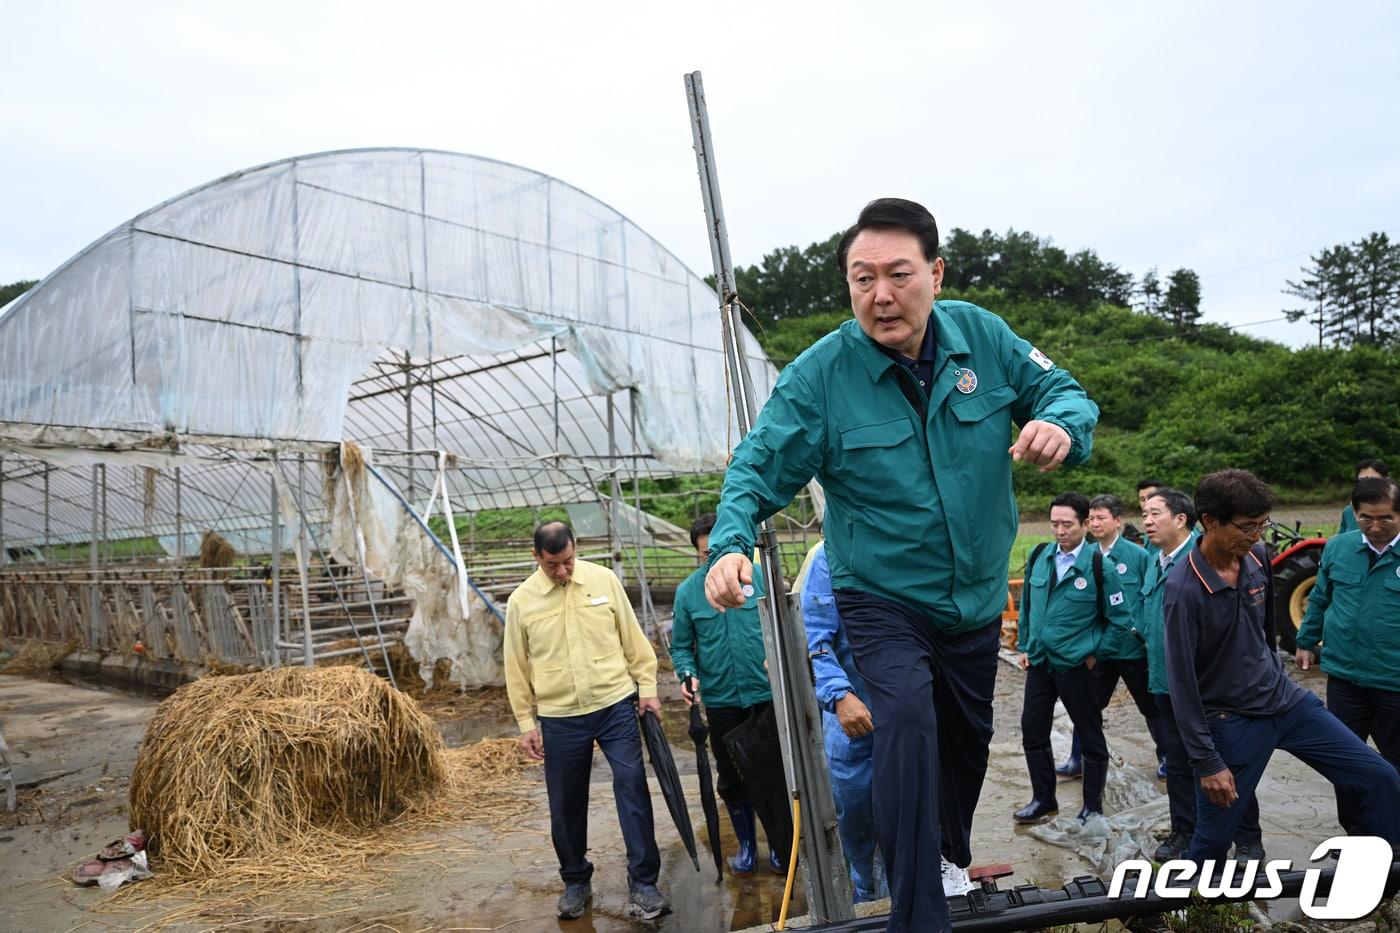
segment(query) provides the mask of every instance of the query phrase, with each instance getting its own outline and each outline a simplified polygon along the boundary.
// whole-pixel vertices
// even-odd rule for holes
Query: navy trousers
[[[877,840],[884,861],[892,901],[887,931],[951,931],[948,909],[941,885],[941,858],[966,868],[971,862],[970,827],[987,768],[1000,631],[999,619],[961,635],[942,635],[923,614],[896,602],[858,591],[836,590],[837,609],[853,649],[857,667],[866,682],[875,729],[873,752],[873,799]]]
[[[1033,665],[1027,671],[1021,724],[1024,750],[1032,789],[1032,799],[1046,803],[1057,802],[1055,765],[1051,743],[1055,702],[1057,698],[1063,703],[1080,738],[1083,762],[1083,806],[1087,811],[1102,813],[1102,799],[1107,775],[1108,753],[1099,701],[1098,680],[1089,668],[1082,664],[1063,673],[1055,673],[1045,666]]]
[[[1196,821],[1196,794],[1197,780],[1192,768],[1176,721],[1169,695],[1159,694],[1154,696],[1159,709],[1163,744],[1167,768],[1166,782],[1171,826],[1172,831],[1192,835]],[[1257,797],[1251,796],[1247,802],[1234,837],[1235,843],[1259,845],[1262,841]]]
[[[1394,767],[1400,768],[1400,692],[1362,686],[1340,678],[1329,676],[1326,707],[1363,742],[1373,738],[1381,755]],[[1348,835],[1362,835],[1365,822],[1364,812],[1353,796],[1338,787],[1336,791],[1338,821]]]
[[[1400,846],[1400,772],[1356,736],[1310,692],[1287,711],[1274,716],[1257,718],[1225,713],[1208,713],[1207,721],[1215,747],[1234,776],[1238,798],[1226,808],[1211,803],[1197,784],[1196,828],[1186,857],[1196,861],[1225,858],[1247,803],[1252,798],[1274,749],[1286,750],[1322,774],[1338,788],[1352,794],[1363,812],[1364,834],[1381,836],[1393,846]]]
[[[589,882],[594,866],[586,859],[590,779],[595,741],[606,757],[612,771],[615,802],[627,853],[629,879],[637,883],[656,884],[661,860],[655,840],[653,814],[642,754],[635,695],[594,713],[570,717],[540,717],[538,721],[545,750],[544,769],[550,811],[552,840],[560,865],[560,876],[566,884]]]
[[[1165,755],[1161,734],[1160,714],[1148,687],[1148,674],[1147,659],[1142,658],[1131,660],[1099,659],[1092,671],[1096,682],[1101,710],[1106,709],[1112,698],[1120,678],[1124,683],[1145,721],[1150,735],[1154,741],[1154,750],[1159,762]],[[1071,758],[1080,758],[1081,748],[1079,733],[1075,730],[1072,737]]]

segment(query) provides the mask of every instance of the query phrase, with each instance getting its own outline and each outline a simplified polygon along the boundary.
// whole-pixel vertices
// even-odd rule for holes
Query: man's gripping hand
[[[723,556],[717,559],[708,572],[705,579],[705,592],[707,600],[712,607],[720,611],[739,607],[745,604],[746,598],[741,590],[743,586],[753,584],[753,564],[749,557],[742,553],[735,552]]]

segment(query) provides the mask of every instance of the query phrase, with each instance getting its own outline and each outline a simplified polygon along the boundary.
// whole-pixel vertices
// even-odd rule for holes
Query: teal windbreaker
[[[671,656],[678,679],[693,674],[698,680],[702,700],[706,707],[749,707],[771,700],[771,690],[765,663],[766,653],[760,619],[758,598],[748,600],[744,606],[721,612],[712,608],[704,596],[705,568],[698,568],[678,587],[673,610]],[[756,598],[764,594],[763,578],[756,563],[754,584]]]
[[[949,633],[967,632],[998,618],[1006,599],[1007,559],[1019,523],[1008,456],[1012,421],[1044,420],[1061,426],[1071,437],[1070,466],[1089,457],[1098,409],[1072,377],[1017,335],[996,315],[966,302],[937,301],[928,322],[936,329],[933,382],[925,399],[901,366],[883,354],[853,318],[815,344],[784,369],[755,426],[737,447],[726,473],[716,526],[711,535],[712,561],[732,552],[750,553],[754,545],[757,522],[783,508],[813,476],[823,484],[827,499],[824,533],[834,589],[855,588],[925,612],[932,624]],[[922,401],[923,417],[909,395]]]
[[[1104,559],[1104,570],[1106,575],[1115,574],[1124,597],[1129,620],[1135,620],[1138,606],[1142,598],[1143,582],[1150,559],[1146,549],[1120,536]],[[1142,659],[1145,655],[1144,643],[1129,633],[1107,659],[1128,661]]]
[[[1087,538],[1076,560],[1060,580],[1055,580],[1054,558],[1057,546],[1053,541],[1041,550],[1033,566],[1027,566],[1022,591],[1018,629],[1018,649],[1026,654],[1033,665],[1047,666],[1056,673],[1063,673],[1084,663],[1088,655],[1103,660],[1119,656],[1124,640],[1130,637],[1132,618],[1124,590],[1114,566],[1104,559],[1103,597],[1100,601],[1092,567],[1096,545]]]
[[[1367,542],[1359,530],[1329,538],[1325,546],[1315,584],[1308,597],[1308,608],[1295,642],[1298,648],[1316,651],[1321,643],[1321,668],[1325,673],[1368,688],[1400,691],[1400,555],[1393,546],[1370,565]]]
[[[1135,615],[1135,626],[1145,640],[1149,674],[1148,687],[1152,694],[1170,695],[1165,654],[1164,608],[1165,584],[1172,568],[1190,552],[1200,534],[1200,525],[1193,528],[1184,545],[1163,569],[1160,564],[1158,553],[1151,554],[1144,576],[1140,598]]]

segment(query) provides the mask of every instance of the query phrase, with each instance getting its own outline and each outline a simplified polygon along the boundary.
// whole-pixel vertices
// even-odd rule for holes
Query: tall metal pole
[[[644,531],[643,526],[644,514],[642,510],[639,479],[640,469],[638,455],[640,451],[637,436],[637,410],[639,395],[634,386],[629,391],[629,429],[632,451],[632,476],[635,514],[635,533],[637,553],[637,573],[642,605],[642,615],[645,629],[649,635],[654,631],[656,625],[654,608],[647,576],[644,552]]]
[[[182,477],[181,468],[177,466],[174,470],[175,486],[175,517],[176,539],[176,555],[177,563],[182,564],[185,556],[184,547],[184,537],[182,499]]]
[[[0,567],[3,567],[7,560],[4,532],[4,458],[0,455]]]
[[[314,667],[308,581],[310,563],[307,545],[307,522],[304,509],[305,497],[305,453],[298,453],[297,508],[302,519],[299,525],[299,554],[303,625],[302,636],[304,663],[305,667]]]
[[[280,469],[277,463],[277,456],[275,451],[272,455],[274,472],[270,478],[271,496],[271,540],[270,544],[271,560],[271,607],[272,625],[271,656],[268,660],[273,667],[281,667],[281,655],[282,629],[280,576],[281,556],[281,519],[276,470]]]
[[[99,465],[101,484],[101,524],[102,562],[104,566],[109,566],[113,559],[111,544],[109,539],[108,510],[108,481],[106,463]]]
[[[615,426],[615,408],[613,395],[610,391],[606,398],[607,428],[610,480],[610,492],[607,507],[607,526],[612,557],[612,569],[619,578],[623,578],[621,537],[619,529],[618,504],[621,494],[617,472],[618,468]]]
[[[766,588],[760,608],[769,663],[768,673],[774,696],[788,787],[801,807],[802,821],[800,855],[805,864],[809,907],[817,923],[853,918],[852,889],[837,833],[834,804],[824,750],[822,725],[811,676],[805,634],[796,607],[788,602],[775,532],[771,521],[762,521],[757,534]],[[719,296],[725,358],[741,437],[751,429],[758,412],[744,347],[743,334],[701,75],[698,71],[685,76],[691,124]]]
[[[403,367],[405,404],[405,427],[408,471],[407,486],[407,495],[410,502],[416,502],[416,466],[414,430],[412,372],[411,355],[405,350]]]

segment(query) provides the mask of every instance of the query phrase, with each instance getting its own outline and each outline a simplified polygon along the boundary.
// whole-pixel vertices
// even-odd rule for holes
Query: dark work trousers
[[[1103,792],[1107,777],[1108,754],[1098,697],[1098,682],[1089,668],[1082,664],[1062,673],[1054,673],[1046,666],[1032,665],[1027,671],[1021,725],[1024,751],[1031,783],[1032,799],[1044,803],[1057,802],[1055,764],[1051,743],[1054,707],[1057,698],[1063,703],[1081,739],[1083,762],[1083,805],[1086,810],[1101,813]]]
[[[1196,791],[1197,779],[1191,767],[1183,741],[1174,717],[1174,713],[1169,694],[1153,695],[1159,709],[1167,771],[1166,779],[1171,828],[1174,833],[1193,834],[1196,820]],[[1247,802],[1234,838],[1236,844],[1260,845],[1262,840],[1257,797],[1251,796]]]
[[[1210,802],[1197,784],[1196,827],[1186,858],[1196,861],[1225,858],[1247,800],[1251,799],[1275,748],[1286,750],[1319,772],[1337,787],[1354,795],[1364,819],[1364,834],[1381,836],[1393,846],[1400,845],[1400,772],[1356,736],[1310,692],[1284,713],[1263,718],[1224,713],[1206,713],[1206,720],[1216,749],[1233,775],[1238,797],[1234,803],[1224,808]]]
[[[1155,755],[1160,762],[1165,754],[1162,743],[1160,716],[1153,696],[1148,689],[1148,670],[1146,658],[1131,660],[1098,660],[1092,672],[1096,680],[1100,709],[1107,709],[1121,677],[1144,720],[1153,741]],[[1078,757],[1080,753],[1080,740],[1077,729],[1073,735],[1071,757]]]
[[[1400,770],[1400,692],[1366,687],[1329,675],[1326,707],[1363,742],[1373,738],[1382,758]],[[1364,812],[1352,795],[1336,787],[1338,822],[1348,835],[1362,835],[1365,824]]]
[[[627,854],[629,880],[653,885],[659,876],[660,858],[655,839],[651,799],[644,768],[635,695],[603,709],[582,716],[538,718],[545,751],[544,770],[550,811],[552,840],[560,865],[560,876],[566,884],[589,882],[594,866],[586,859],[590,780],[595,740],[605,755],[612,770],[614,796]]]
[[[886,931],[947,931],[951,929],[947,904],[940,882],[942,857],[964,868],[971,863],[970,827],[987,768],[1000,632],[1000,619],[962,635],[942,635],[922,613],[890,600],[854,590],[836,590],[837,610],[852,646],[858,670],[866,681],[874,726],[872,791],[877,841],[885,863],[892,902]]]
[[[724,736],[745,722],[758,706],[746,708],[740,707],[707,707],[705,711],[710,731],[710,746],[714,759],[717,774],[716,791],[727,806],[736,807],[749,802],[738,770],[723,740]]]

